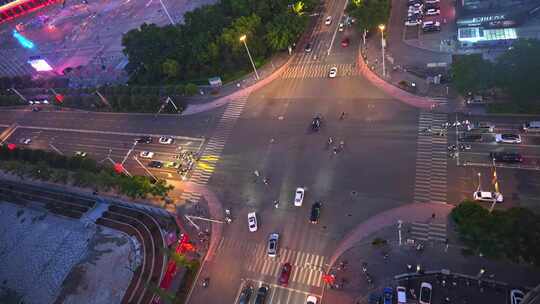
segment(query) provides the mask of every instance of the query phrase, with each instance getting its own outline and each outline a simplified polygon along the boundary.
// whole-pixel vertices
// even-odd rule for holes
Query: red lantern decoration
[[[115,172],[119,174],[123,172],[124,170],[124,168],[122,164],[120,163],[116,163],[115,162],[114,167]]]
[[[9,143],[7,146],[8,150],[12,151],[16,149],[17,148],[16,144],[13,143]]]
[[[55,94],[56,101],[59,103],[63,103],[64,99],[64,95],[60,94]]]

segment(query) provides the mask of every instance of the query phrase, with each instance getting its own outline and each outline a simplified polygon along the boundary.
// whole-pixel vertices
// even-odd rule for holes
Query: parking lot
[[[525,291],[522,287],[514,286],[488,279],[482,277],[478,279],[473,277],[455,274],[446,274],[437,273],[422,275],[414,275],[401,277],[396,280],[396,285],[405,287],[407,291],[407,300],[415,304],[420,294],[420,287],[423,281],[432,285],[432,293],[431,303],[480,303],[503,304],[510,303],[510,292],[514,289]]]
[[[19,126],[7,140],[24,147],[53,151],[63,155],[71,156],[78,155],[82,157],[90,157],[101,163],[122,163],[128,174],[154,176],[159,179],[176,180],[185,180],[189,178],[189,174],[195,165],[196,158],[203,144],[203,139],[159,134],[138,134],[102,131],[94,131],[70,129],[63,129]],[[145,139],[150,136],[151,142]],[[164,137],[160,144],[160,137]]]

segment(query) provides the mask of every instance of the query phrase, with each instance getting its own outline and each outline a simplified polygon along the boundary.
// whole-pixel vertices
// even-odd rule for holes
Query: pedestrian
[[[340,120],[343,120],[345,116],[345,112],[342,112],[340,116]]]

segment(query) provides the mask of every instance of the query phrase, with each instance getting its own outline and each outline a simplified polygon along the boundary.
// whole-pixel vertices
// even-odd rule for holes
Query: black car
[[[311,125],[312,130],[314,131],[318,131],[320,128],[322,123],[321,118],[320,116],[317,116],[313,118]]]
[[[248,304],[251,296],[253,292],[253,287],[250,285],[246,285],[241,292],[239,297],[238,304]]]
[[[305,52],[309,53],[309,51],[310,53],[312,49],[312,45],[311,43],[307,43],[305,47]]]
[[[142,136],[144,137],[140,137],[136,139],[136,142],[138,143],[142,143],[149,144],[153,142],[152,137],[148,136]]]
[[[518,153],[512,152],[491,152],[489,157],[497,162],[514,163],[521,163],[523,160],[522,156]]]
[[[440,7],[438,3],[427,3],[425,7],[426,11],[428,9],[440,9]]]
[[[320,216],[322,204],[319,202],[315,202],[312,206],[310,216],[310,222],[314,224],[318,223]]]
[[[154,168],[162,168],[163,164],[161,161],[152,161],[148,163],[148,166]]]
[[[461,141],[466,142],[481,142],[482,140],[482,135],[480,134],[468,134],[458,139]]]
[[[264,304],[268,293],[268,287],[264,285],[258,289],[257,294],[255,300],[255,304]]]

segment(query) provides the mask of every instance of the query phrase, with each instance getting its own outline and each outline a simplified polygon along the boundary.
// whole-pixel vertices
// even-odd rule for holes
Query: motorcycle
[[[203,278],[202,285],[205,289],[206,288],[209,286],[210,278],[205,278],[204,280]]]

